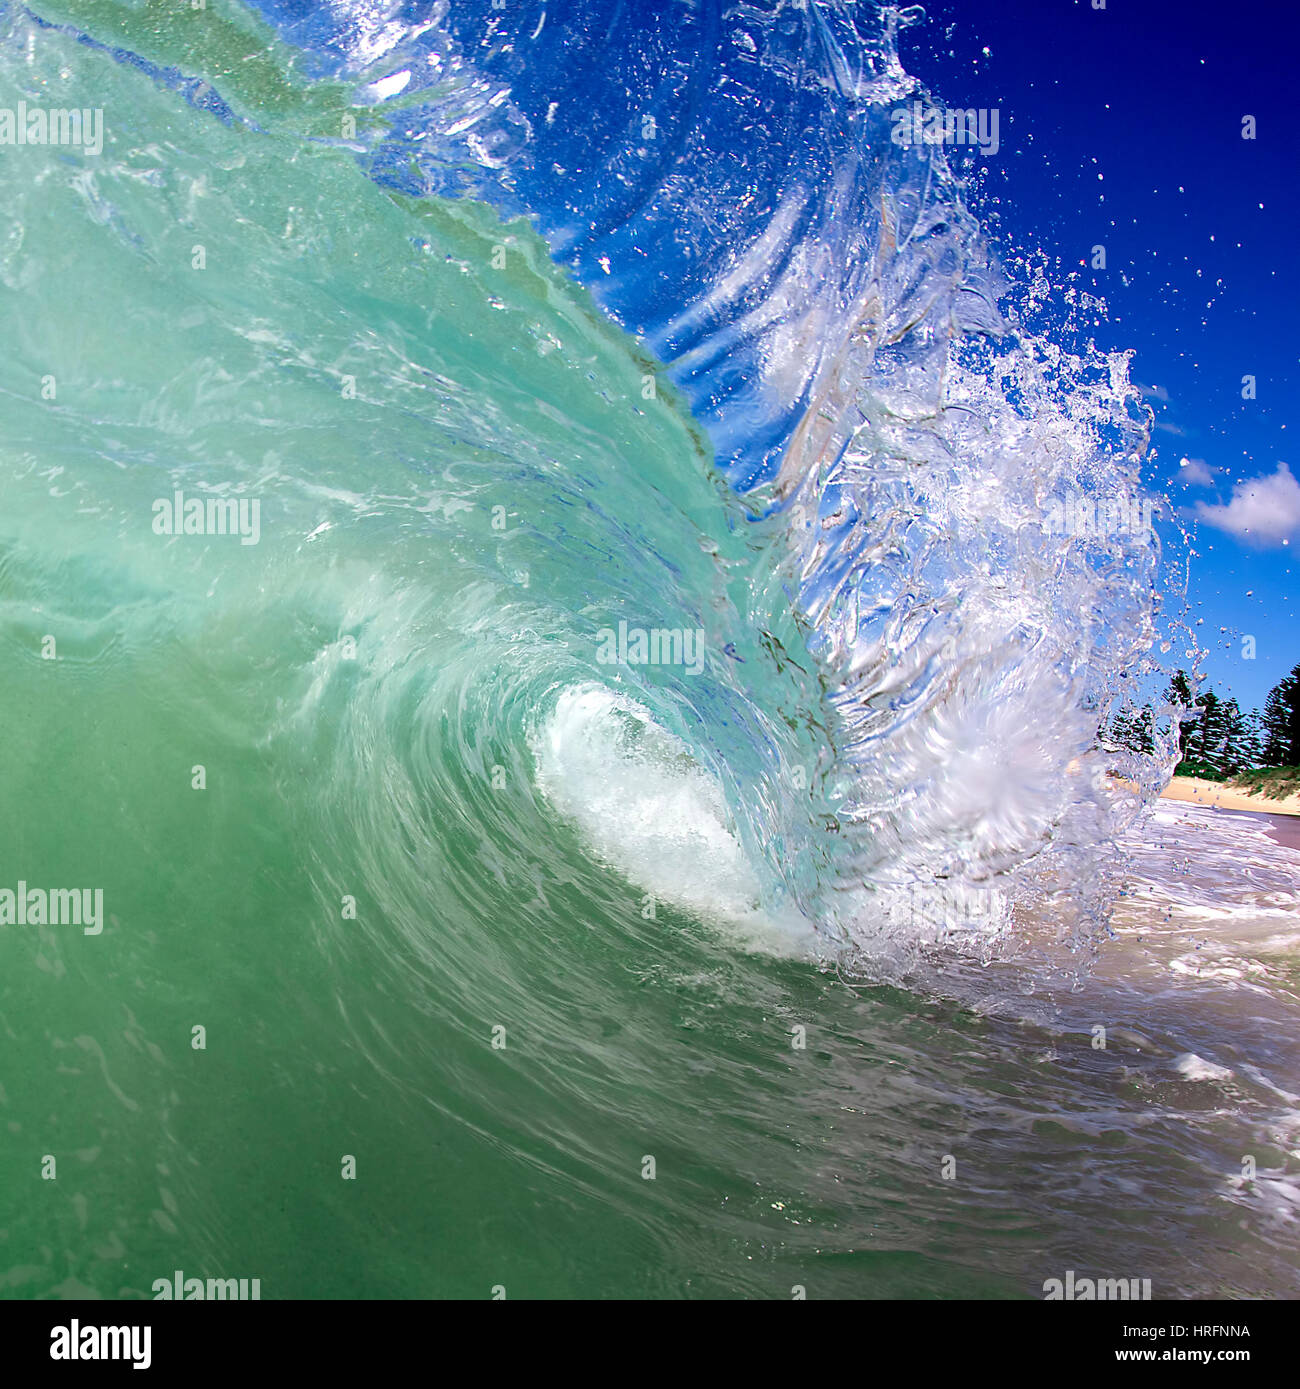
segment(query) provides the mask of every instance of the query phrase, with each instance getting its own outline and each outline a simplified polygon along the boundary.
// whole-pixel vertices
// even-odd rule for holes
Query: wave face
[[[1148,420],[1121,355],[1066,350],[1074,304],[1044,315],[1041,275],[1018,297],[1027,328],[998,307],[1010,286],[992,264],[939,146],[894,141],[897,113],[927,95],[900,67],[893,39],[914,15],[856,5],[604,7],[540,4],[259,6],[314,77],[342,84],[375,118],[358,139],[361,164],[375,181],[414,196],[471,196],[532,220],[552,253],[657,360],[707,433],[718,471],[756,514],[781,513],[781,540],[763,554],[752,588],[767,590],[774,570],[801,623],[833,708],[831,768],[817,786],[825,823],[846,838],[814,894],[795,884],[805,913],[881,960],[935,937],[984,947],[1003,938],[1016,902],[1076,945],[1103,929],[1110,843],[1138,806],[1107,778],[1118,758],[1098,742],[1098,725],[1125,680],[1148,670],[1158,592],[1158,545],[1151,529],[1074,544],[1051,531],[1052,506],[1117,497],[1139,505]],[[1161,767],[1121,756],[1120,770],[1150,796]],[[756,629],[770,623],[767,594],[741,610]],[[790,770],[768,757],[763,779],[778,780]]]
[[[1139,496],[1146,419],[1122,359],[1076,343],[1072,306],[996,268],[941,148],[893,143],[893,113],[925,95],[897,63],[896,17],[861,6],[358,5],[170,8],[55,0],[0,12],[0,79],[15,103],[104,111],[103,154],[39,145],[3,149],[0,276],[13,352],[1,408],[0,600],[11,878],[103,886],[107,925],[98,941],[50,928],[11,934],[7,1018],[25,1053],[8,1100],[38,1144],[58,1113],[84,1186],[61,1244],[36,1210],[14,1217],[13,1288],[138,1294],[178,1266],[262,1279],[268,1296],[371,1293],[773,1294],[814,1276],[828,1292],[1020,1293],[1064,1269],[1111,1207],[1104,1182],[1033,1207],[1050,1266],[1029,1270],[1017,1230],[1035,1115],[1006,1116],[1001,1087],[1025,1026],[1087,1037],[1087,1020],[1023,1011],[1051,968],[1103,934],[1115,839],[1157,782],[1160,766],[1103,747],[1097,727],[1125,683],[1150,669],[1160,555],[1149,529],[1094,542],[1053,533],[1054,507]],[[933,1218],[934,1184],[917,1154],[933,1132],[956,1133],[999,1193],[965,1223]],[[1129,1103],[1087,1054],[1043,1108]],[[1229,1275],[1154,1244],[1140,1268],[1195,1291]],[[272,1170],[283,1202],[235,1236],[226,1219]],[[862,982],[874,977],[983,1000],[978,1016]],[[1240,1286],[1278,1280],[1274,1235],[1261,1226]],[[1158,1221],[1184,1209],[1190,1177],[1180,1168],[1153,1199]],[[1185,1115],[1143,1135],[1132,1138],[1154,1168]],[[1108,1140],[1077,1128],[1073,1156],[1102,1164]],[[380,1190],[333,1186],[342,1153]],[[1196,1179],[1220,1181],[1206,1137]],[[980,982],[987,960],[1021,971]]]
[[[730,583],[736,630],[709,633],[714,672],[758,718],[789,722],[792,711],[751,682],[807,652],[793,717],[817,730],[812,749],[763,736],[732,761],[733,811],[750,846],[800,844],[799,855],[761,853],[775,893],[823,934],[892,967],[912,967],[924,942],[1004,949],[1015,909],[1077,946],[1101,935],[1115,868],[1109,845],[1158,783],[1169,753],[1148,762],[1103,746],[1097,728],[1127,682],[1151,671],[1160,549],[1150,526],[1093,539],[1062,537],[1051,518],[1109,499],[1137,509],[1148,418],[1121,356],[1078,345],[1077,294],[1053,308],[1041,274],[1012,296],[963,203],[942,145],[895,142],[896,115],[928,97],[899,65],[893,39],[911,13],[832,5],[602,7],[525,4],[259,6],[279,41],[263,47],[245,19],[135,18],[128,10],[64,1],[45,16],[149,73],[231,127],[256,127],[262,147],[302,162],[347,150],[370,179],[426,211],[472,198],[511,221],[482,229],[480,290],[496,312],[525,314],[538,351],[576,365],[570,351],[510,291],[543,254],[521,217],[647,357],[627,400],[668,389],[703,430],[712,462],[754,525],[716,508],[706,530],[748,531],[743,579]],[[702,589],[664,595],[651,584],[604,606],[636,626],[691,630],[713,597]],[[561,539],[545,560],[545,587],[585,643],[580,606],[550,580],[578,558]],[[405,318],[440,322],[428,291],[413,280],[401,289]],[[700,728],[716,728],[710,701],[677,682]],[[299,255],[315,255],[311,217],[299,218]],[[657,539],[663,558],[696,538],[680,533]],[[488,430],[501,447],[526,415]]]

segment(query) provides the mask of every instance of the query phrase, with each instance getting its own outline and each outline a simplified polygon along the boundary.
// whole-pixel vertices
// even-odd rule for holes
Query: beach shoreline
[[[1300,816],[1300,795],[1291,795],[1275,799],[1259,794],[1252,794],[1240,788],[1199,778],[1175,776],[1161,793],[1161,799],[1211,806],[1226,810],[1257,812],[1271,815]]]

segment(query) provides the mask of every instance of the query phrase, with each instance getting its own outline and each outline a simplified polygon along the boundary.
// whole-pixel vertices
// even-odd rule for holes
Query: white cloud
[[[1185,486],[1211,486],[1213,479],[1213,471],[1203,459],[1183,457],[1180,461],[1180,479]]]
[[[1198,501],[1196,507],[1197,516],[1208,524],[1244,539],[1258,546],[1281,545],[1300,529],[1300,486],[1285,462],[1279,463],[1276,473],[1270,476],[1245,480],[1234,485],[1232,498],[1227,505],[1213,505]]]

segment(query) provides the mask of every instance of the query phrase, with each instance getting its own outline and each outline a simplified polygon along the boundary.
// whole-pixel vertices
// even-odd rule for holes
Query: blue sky
[[[1147,479],[1187,516],[1193,539],[1189,598],[1209,680],[1247,706],[1261,706],[1269,688],[1300,660],[1296,555],[1300,545],[1300,468],[1287,424],[1300,384],[1294,264],[1300,208],[1290,13],[1268,5],[1232,8],[1154,0],[1109,0],[1103,11],[1082,0],[1003,0],[980,6],[949,0],[927,6],[928,22],[901,34],[903,64],[949,106],[999,108],[1001,149],[988,159],[973,204],[999,245],[1044,251],[1054,284],[1074,269],[1109,302],[1111,318],[1096,335],[1102,348],[1134,348],[1133,379],[1147,388],[1157,422]],[[1107,270],[1093,272],[1088,262],[1095,243],[1107,247]],[[1182,547],[1168,525],[1160,526],[1171,559]],[[1242,400],[1242,377],[1256,376],[1256,400]],[[1245,115],[1256,117],[1256,139],[1241,138]],[[1243,635],[1255,637],[1255,659],[1243,658]]]

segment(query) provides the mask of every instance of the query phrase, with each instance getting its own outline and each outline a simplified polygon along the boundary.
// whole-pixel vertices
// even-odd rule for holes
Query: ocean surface
[[[898,14],[864,5],[297,4],[0,3],[0,110],[101,112],[103,141],[0,145],[0,303],[7,339],[0,416],[0,1295],[151,1298],[157,1279],[258,1278],[262,1297],[1038,1297],[1053,1277],[1150,1278],[1155,1297],[1296,1296],[1300,1230],[1300,853],[1256,818],[1154,800],[1174,760],[1168,719],[1146,758],[1098,733],[1129,690],[1185,660],[1175,570],[1151,527],[1062,535],[1051,517],[1112,503],[1139,512],[1150,420],[1121,353],[1092,345],[1098,305],[1047,284],[1032,252],[988,245],[963,190],[975,151],[894,140],[896,112],[935,102],[897,60]],[[49,918],[56,893],[103,894],[96,924]]]

